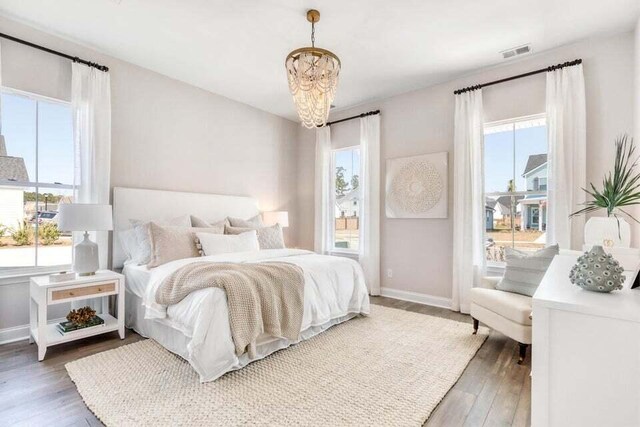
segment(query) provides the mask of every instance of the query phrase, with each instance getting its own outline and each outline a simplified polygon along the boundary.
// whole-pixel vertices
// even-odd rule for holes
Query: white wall
[[[603,175],[612,165],[614,156],[613,141],[621,132],[633,132],[633,33],[623,33],[603,39],[583,41],[439,85],[363,105],[333,114],[331,120],[376,109],[381,109],[381,176],[384,181],[386,159],[444,151],[450,152],[449,164],[453,165],[453,137],[454,89],[521,73],[578,58],[583,58],[586,84],[588,151],[587,160],[588,180],[600,182]],[[436,302],[451,298],[452,207],[450,202],[448,219],[385,219],[384,214],[384,194],[382,194],[381,252],[382,286],[386,289],[412,292],[435,297]],[[487,122],[545,112],[545,73],[484,89],[485,114]],[[301,130],[298,181],[299,211],[304,220],[298,235],[299,244],[308,248],[313,246],[313,133]],[[343,131],[340,126],[354,126],[352,122],[331,128],[336,137]],[[450,193],[453,188],[453,168],[450,166]],[[393,279],[386,276],[387,269],[393,269]]]
[[[258,199],[262,210],[290,210],[291,227],[285,230],[289,245],[296,245],[295,229],[298,216],[295,210],[297,142],[298,124],[105,55],[4,18],[0,18],[2,32],[73,55],[110,66],[112,87],[112,149],[111,186],[126,186],[159,189],[254,196]],[[66,100],[70,100],[71,64],[68,60],[2,39],[3,85],[17,89]],[[28,323],[28,285],[0,286],[0,330]]]

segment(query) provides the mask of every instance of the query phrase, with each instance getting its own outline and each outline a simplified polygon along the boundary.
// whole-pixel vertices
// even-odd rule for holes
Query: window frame
[[[482,147],[484,153],[486,129],[492,127],[510,124],[514,125],[519,122],[522,122],[545,119],[545,127],[548,126],[546,113],[536,114],[516,117],[497,121],[487,122],[483,124],[483,140]],[[548,174],[545,180],[546,187],[545,190],[536,190],[508,192],[485,192],[483,187],[483,196],[482,200],[486,201],[487,196],[494,197],[508,196],[512,197],[525,196],[548,196]],[[485,260],[488,274],[493,275],[502,275],[506,267],[506,262],[493,261]],[[513,177],[516,178],[515,165],[515,160],[516,152],[514,148],[513,153]],[[483,242],[486,242],[487,236],[486,225],[483,229]],[[515,238],[515,227],[512,227],[512,248]],[[547,154],[548,156],[548,147]],[[515,136],[515,128],[514,133]]]
[[[36,194],[40,194],[40,189],[52,189],[75,190],[75,184],[70,184],[39,182],[38,177],[39,170],[38,163],[39,141],[39,123],[38,118],[39,108],[38,106],[40,102],[62,105],[71,109],[71,102],[5,86],[0,86],[0,97],[5,94],[19,96],[35,101],[35,124],[36,128],[35,141],[35,158],[36,164],[35,169],[36,181],[16,181],[0,180],[1,186],[22,188],[29,187],[35,189]],[[7,284],[13,284],[23,282],[20,279],[39,274],[48,274],[63,271],[67,271],[72,268],[72,264],[68,264],[48,266],[37,266],[38,256],[38,231],[39,225],[37,220],[35,226],[34,246],[35,248],[35,262],[36,266],[18,267],[8,267],[0,270],[0,285]],[[72,258],[73,256],[73,241],[72,243]],[[73,120],[73,113],[71,110],[72,118]]]
[[[359,253],[359,250],[347,248],[335,248],[335,237],[336,233],[335,226],[335,216],[336,204],[335,183],[336,159],[336,153],[342,151],[351,151],[355,149],[360,150],[360,144],[355,145],[331,149],[330,170],[331,170],[330,181],[330,195],[331,193],[330,207],[332,210],[331,237],[331,243],[329,253],[342,256],[353,257],[357,257]],[[358,218],[362,217],[361,207],[364,196],[362,194],[358,208]],[[361,237],[361,229],[359,226],[358,231],[359,241]],[[362,180],[361,175],[358,179]],[[362,182],[360,181],[360,187]]]

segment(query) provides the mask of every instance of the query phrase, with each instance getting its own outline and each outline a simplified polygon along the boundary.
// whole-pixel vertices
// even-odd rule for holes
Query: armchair
[[[526,351],[532,340],[532,297],[495,289],[501,277],[483,277],[482,286],[471,289],[471,300],[470,313],[473,320],[474,334],[476,333],[480,322],[500,332],[519,343],[519,357],[518,364],[522,364],[526,356]]]

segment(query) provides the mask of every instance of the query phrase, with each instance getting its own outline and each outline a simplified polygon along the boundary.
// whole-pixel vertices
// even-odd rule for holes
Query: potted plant
[[[571,214],[570,217],[600,210],[606,210],[607,217],[591,217],[585,225],[585,243],[608,247],[615,246],[630,247],[630,226],[621,215],[622,214],[640,223],[629,211],[629,207],[640,204],[640,173],[635,171],[639,158],[634,158],[635,148],[634,141],[625,134],[615,140],[616,153],[615,157],[614,170],[605,175],[601,189],[597,189],[591,182],[590,189],[582,189],[593,199],[585,202],[585,207]]]

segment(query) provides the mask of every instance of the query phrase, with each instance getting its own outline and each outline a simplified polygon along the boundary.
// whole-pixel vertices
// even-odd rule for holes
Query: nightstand
[[[30,283],[30,343],[35,341],[38,346],[38,360],[43,361],[47,348],[51,346],[117,330],[121,339],[124,339],[125,280],[122,274],[106,270],[102,270],[91,276],[80,276],[75,279],[63,282],[51,283],[48,276],[32,277]],[[104,326],[78,330],[63,335],[57,328],[56,324],[66,319],[58,319],[50,323],[47,321],[48,307],[52,305],[72,302],[91,298],[101,298],[101,310],[96,310],[98,315],[104,320]],[[108,308],[110,295],[115,295],[117,306],[117,318],[110,315]]]

